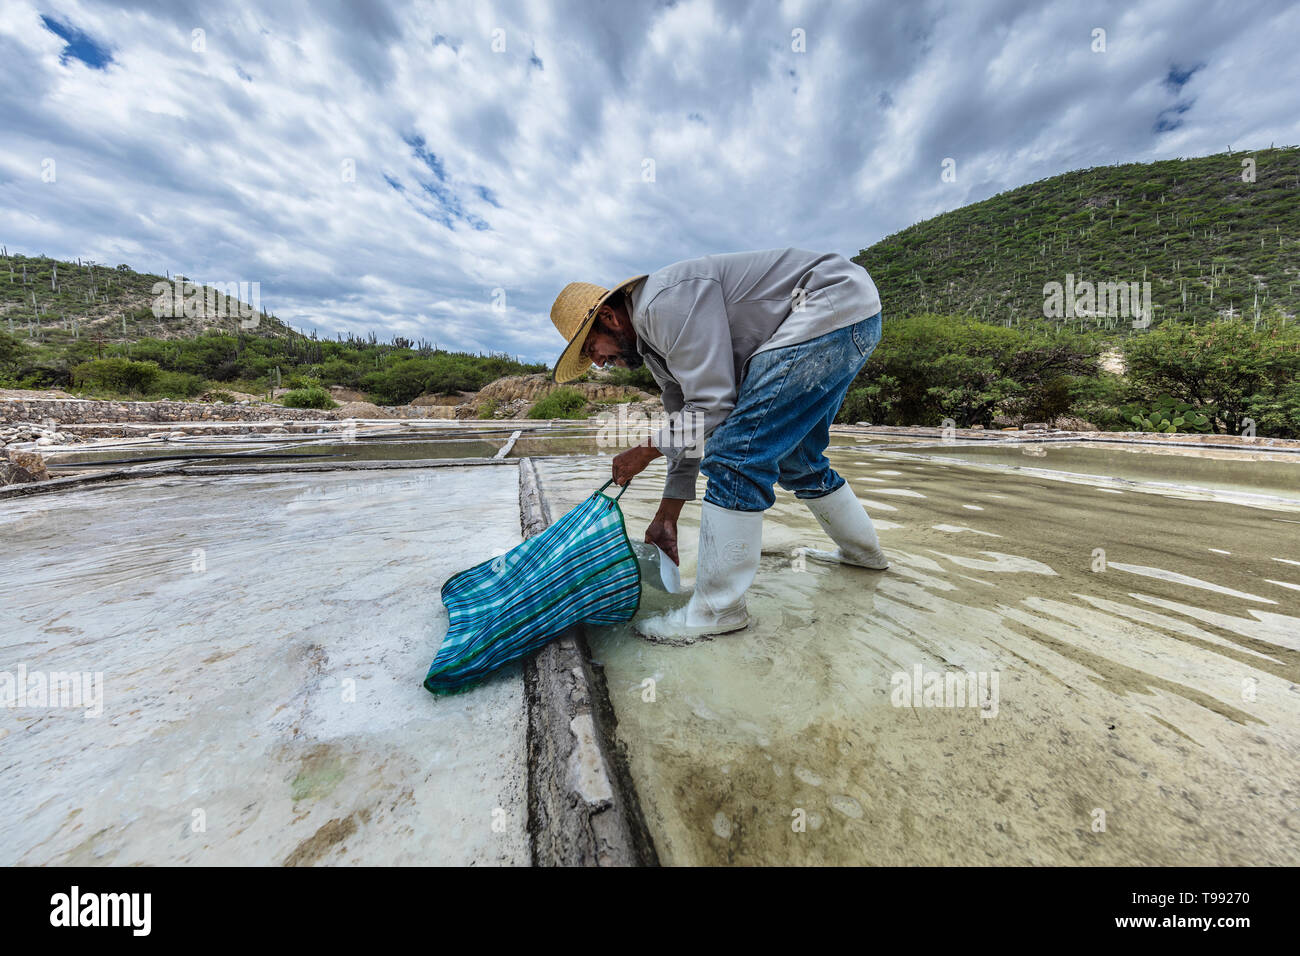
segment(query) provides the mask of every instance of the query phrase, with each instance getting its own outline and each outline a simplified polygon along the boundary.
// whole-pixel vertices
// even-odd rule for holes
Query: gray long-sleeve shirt
[[[708,256],[679,262],[655,271],[628,291],[631,322],[638,337],[638,349],[663,392],[664,407],[671,421],[652,436],[650,442],[670,460],[664,498],[692,499],[705,439],[731,412],[750,357],[759,352],[801,343],[875,315],[882,308],[877,290],[867,271],[840,255],[789,248]]]

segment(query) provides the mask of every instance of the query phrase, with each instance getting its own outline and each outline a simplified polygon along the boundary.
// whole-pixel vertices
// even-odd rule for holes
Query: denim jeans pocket
[[[853,325],[852,334],[854,343],[863,359],[868,357],[880,341],[882,330],[882,314],[878,313]]]

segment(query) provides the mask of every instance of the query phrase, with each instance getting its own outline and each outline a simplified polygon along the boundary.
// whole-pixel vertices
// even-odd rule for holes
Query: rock
[[[384,419],[396,417],[392,412],[368,402],[354,402],[345,403],[335,411],[335,417],[341,419],[353,418],[374,419]]]
[[[398,417],[448,419],[453,419],[457,417],[457,405],[427,404],[417,404],[413,402],[411,405],[391,407],[389,410]]]
[[[5,485],[48,480],[50,478],[43,457],[38,453],[6,448],[4,458],[0,459],[0,485]]]
[[[7,399],[71,399],[75,397],[64,391],[56,389],[42,390],[14,389],[0,389],[0,400]]]
[[[524,376],[508,376],[494,381],[479,391],[473,400],[465,404],[474,405],[490,399],[507,402],[523,400],[532,404],[559,387],[570,388],[581,392],[589,402],[624,398],[629,395],[640,401],[650,398],[649,394],[638,389],[599,382],[583,382],[569,383],[563,386],[555,384],[546,373],[538,373]]]
[[[1052,426],[1057,429],[1069,431],[1092,432],[1096,432],[1101,430],[1096,425],[1081,418],[1070,416],[1060,416],[1052,421]]]
[[[1125,374],[1126,370],[1126,363],[1124,358],[1122,352],[1117,349],[1112,349],[1102,353],[1099,357],[1099,365],[1104,370],[1119,375]]]
[[[362,402],[366,401],[366,394],[350,389],[340,385],[330,385],[328,389],[333,400],[341,404],[345,404],[349,402]]]
[[[38,438],[35,443],[39,446],[47,446],[55,444],[55,440],[47,436],[43,436]]]
[[[1048,430],[1048,425],[1044,422],[1028,422],[1021,425],[1021,430],[1035,431],[1040,430]]]
[[[983,430],[984,426],[981,424],[975,424],[971,426],[971,430]]]

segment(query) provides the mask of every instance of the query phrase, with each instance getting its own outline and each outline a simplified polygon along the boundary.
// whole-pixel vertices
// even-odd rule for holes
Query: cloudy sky
[[[857,2],[564,2],[415,2],[152,0],[117,2],[0,0],[0,238],[12,252],[83,258],[215,282],[260,282],[263,305],[298,328],[426,338],[448,348],[505,352],[552,362],[562,343],[547,319],[551,300],[568,280],[612,283],[686,257],[787,245],[852,254],[906,225],[1015,186],[1079,167],[1300,143],[1300,4],[1224,0]],[[955,182],[941,179],[945,158],[955,161]]]

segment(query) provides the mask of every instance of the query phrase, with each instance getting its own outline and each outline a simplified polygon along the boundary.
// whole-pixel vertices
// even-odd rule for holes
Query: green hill
[[[33,342],[55,345],[87,337],[100,344],[130,342],[144,338],[171,339],[192,337],[207,332],[236,332],[265,337],[298,336],[297,332],[261,310],[256,286],[246,283],[225,288],[197,284],[180,275],[162,276],[136,272],[125,265],[109,267],[97,263],[8,254],[5,248],[0,259],[0,330]]]
[[[323,396],[322,386],[337,385],[361,391],[380,404],[402,404],[422,394],[475,390],[499,377],[540,371],[543,366],[521,363],[504,354],[475,355],[445,351],[428,342],[395,337],[386,343],[373,334],[322,339],[296,331],[258,307],[258,289],[250,285],[199,285],[177,275],[161,276],[136,272],[125,265],[110,268],[94,263],[12,255],[0,246],[0,387],[69,389],[84,397],[182,398],[236,392],[260,394],[283,385]]]
[[[1231,315],[1270,325],[1293,321],[1300,303],[1300,148],[1291,147],[1084,169],[1041,180],[913,225],[863,250],[855,259],[870,271],[880,290],[886,319],[925,313],[965,314],[997,325],[1043,319],[1046,283],[1056,282],[1127,283],[1149,281],[1154,326],[1170,320],[1197,323]],[[1055,319],[1055,323],[1076,328],[1131,329],[1133,323],[1123,316],[1088,316]],[[1242,161],[1254,161],[1253,182],[1243,181],[1249,171]]]

